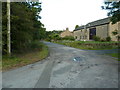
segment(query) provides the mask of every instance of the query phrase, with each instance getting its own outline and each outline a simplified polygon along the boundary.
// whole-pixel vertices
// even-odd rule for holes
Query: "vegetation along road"
[[[48,42],[44,42],[49,48],[50,53],[48,57],[45,59],[41,61],[16,69],[4,72],[3,73],[3,88],[48,88],[117,88],[118,86],[118,61],[113,58],[110,57],[112,56],[103,55],[90,51],[90,52],[86,50],[76,49],[74,48]]]

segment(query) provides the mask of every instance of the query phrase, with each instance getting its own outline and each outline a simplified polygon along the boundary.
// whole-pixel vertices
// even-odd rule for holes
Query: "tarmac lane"
[[[41,61],[25,66],[13,70],[7,71],[2,73],[2,87],[5,88],[118,88],[118,61],[114,60],[115,59],[109,56],[103,55],[90,51],[73,48],[62,45],[56,44],[49,42],[44,42],[49,48],[50,54],[47,58]]]

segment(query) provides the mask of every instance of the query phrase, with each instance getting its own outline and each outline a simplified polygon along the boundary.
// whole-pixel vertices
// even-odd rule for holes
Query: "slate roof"
[[[102,25],[107,24],[110,22],[110,17],[109,17],[102,19],[88,23],[88,24],[81,26],[78,28],[73,31],[75,31],[83,29],[86,27],[86,28],[95,27],[93,26],[98,26]]]
[[[74,31],[75,31],[79,30],[84,29],[85,25],[81,26],[75,29]]]
[[[110,22],[110,18],[109,17],[107,18],[102,19],[95,21],[91,22],[86,25],[87,28],[91,27],[98,26],[102,25],[107,24]]]

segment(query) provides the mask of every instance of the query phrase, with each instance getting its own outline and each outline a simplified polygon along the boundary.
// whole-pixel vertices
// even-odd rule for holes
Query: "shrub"
[[[74,41],[75,40],[73,36],[67,36],[61,39],[66,40],[70,40]]]
[[[104,39],[99,40],[102,42],[103,42],[107,41]]]
[[[117,35],[118,33],[118,31],[116,30],[112,32],[113,35]]]
[[[42,43],[38,41],[33,41],[35,42],[31,42],[30,47],[32,49],[42,49],[43,45]]]
[[[106,41],[111,41],[111,37],[106,37]]]
[[[93,39],[96,41],[100,41],[100,37],[96,36],[93,36]]]

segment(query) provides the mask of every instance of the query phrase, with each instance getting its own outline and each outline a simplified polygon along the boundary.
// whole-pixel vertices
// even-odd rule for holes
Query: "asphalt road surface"
[[[118,61],[114,60],[115,59],[109,56],[103,55],[102,55],[93,51],[82,50],[69,47],[48,42],[43,42],[47,45],[48,45],[50,51],[50,55],[45,59],[36,63],[25,66],[12,70],[5,72],[2,73],[2,87],[5,88],[118,88]]]

